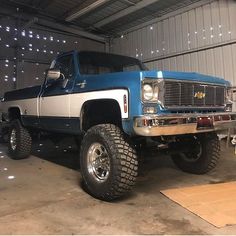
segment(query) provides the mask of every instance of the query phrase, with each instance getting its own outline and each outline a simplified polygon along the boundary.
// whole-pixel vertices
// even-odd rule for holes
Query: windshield
[[[81,75],[82,74],[100,74],[117,72],[138,71],[147,70],[147,68],[138,60],[134,58],[130,57],[123,56],[105,53],[97,52],[80,52],[78,55],[79,66]]]

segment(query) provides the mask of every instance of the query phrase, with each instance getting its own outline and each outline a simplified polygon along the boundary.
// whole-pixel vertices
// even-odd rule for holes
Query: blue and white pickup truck
[[[143,147],[148,139],[156,143],[156,147],[170,147],[173,162],[184,171],[197,174],[203,174],[213,169],[216,165],[219,158],[220,147],[216,132],[235,126],[236,122],[236,113],[231,113],[230,102],[230,84],[223,79],[194,73],[186,73],[162,71],[150,71],[138,60],[134,58],[118,55],[96,52],[82,52],[72,51],[58,56],[47,71],[43,85],[13,91],[5,93],[3,103],[4,119],[10,122],[9,137],[9,153],[14,160],[29,157],[31,149],[31,133],[37,131],[44,131],[69,134],[82,138],[80,149],[80,159],[81,173],[88,192],[93,196],[100,199],[109,201],[120,197],[130,190],[134,184],[138,173],[138,163],[137,150]]]

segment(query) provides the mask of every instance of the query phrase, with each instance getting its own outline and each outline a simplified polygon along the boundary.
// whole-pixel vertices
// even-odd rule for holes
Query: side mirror
[[[48,71],[47,69],[46,75],[46,79],[49,80],[55,80],[59,79],[61,75],[60,70],[61,69],[49,69]]]

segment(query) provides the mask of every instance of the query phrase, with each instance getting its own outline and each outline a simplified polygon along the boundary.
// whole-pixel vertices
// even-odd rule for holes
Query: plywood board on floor
[[[162,194],[200,217],[205,220],[217,227],[223,227],[228,225],[232,225],[236,224],[236,181],[233,182],[216,184],[212,184],[197,186],[165,190],[161,191]]]

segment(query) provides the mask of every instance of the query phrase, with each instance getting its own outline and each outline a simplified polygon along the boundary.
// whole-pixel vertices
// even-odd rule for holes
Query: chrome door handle
[[[84,88],[86,85],[88,83],[84,80],[83,82],[75,84],[78,86],[80,86],[80,88]]]

